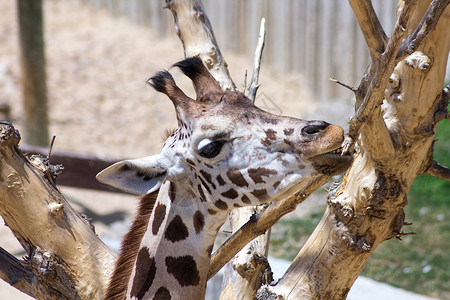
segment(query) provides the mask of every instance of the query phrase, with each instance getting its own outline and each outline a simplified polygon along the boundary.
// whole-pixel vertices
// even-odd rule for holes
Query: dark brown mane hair
[[[105,300],[115,300],[124,299],[126,295],[127,285],[129,281],[136,256],[138,252],[141,241],[146,231],[147,227],[159,190],[158,190],[150,194],[147,194],[141,197],[137,213],[130,228],[130,229],[124,237],[122,243],[119,257],[116,262],[115,268],[106,292]]]

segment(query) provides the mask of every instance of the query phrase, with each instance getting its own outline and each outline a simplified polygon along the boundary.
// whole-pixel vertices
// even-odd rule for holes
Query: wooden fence
[[[213,27],[221,50],[229,50],[252,57],[255,49],[261,17],[265,17],[267,32],[263,61],[275,66],[282,72],[296,72],[305,75],[312,90],[321,100],[349,97],[349,92],[328,81],[328,76],[334,77],[352,86],[356,86],[368,64],[369,54],[362,35],[347,1],[340,0],[202,0]],[[162,36],[175,35],[171,13],[163,8],[165,0],[82,0],[100,8],[107,9],[115,15],[126,15],[138,24],[151,27]],[[397,0],[378,0],[373,3],[385,31],[389,36],[394,25]]]

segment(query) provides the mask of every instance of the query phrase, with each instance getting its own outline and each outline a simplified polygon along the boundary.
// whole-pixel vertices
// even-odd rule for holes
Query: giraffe
[[[172,102],[176,111],[178,127],[166,140],[160,154],[143,158],[121,161],[100,172],[97,176],[98,181],[114,186],[127,192],[143,195],[137,216],[123,241],[121,252],[107,292],[107,299],[204,299],[211,252],[218,230],[225,221],[228,213],[233,208],[264,203],[290,195],[302,189],[302,185],[322,173],[335,174],[342,172],[348,167],[351,157],[340,155],[340,146],[343,141],[343,128],[323,121],[309,121],[271,114],[251,104],[242,92],[223,91],[198,57],[183,60],[174,65],[192,80],[196,94],[196,100],[190,98],[181,91],[168,71],[161,71],[148,80],[156,91],[166,94]]]

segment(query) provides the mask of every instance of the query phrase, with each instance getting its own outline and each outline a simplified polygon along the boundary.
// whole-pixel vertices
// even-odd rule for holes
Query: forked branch
[[[399,7],[400,13],[391,37],[387,41],[384,37],[384,33],[374,11],[370,0],[360,1],[349,0],[362,31],[364,35],[372,57],[380,67],[375,69],[384,73],[379,75],[371,65],[368,75],[361,83],[357,93],[357,104],[361,102],[354,116],[350,119],[348,134],[343,144],[344,150],[349,149],[356,139],[360,131],[362,125],[372,116],[379,115],[374,111],[381,109],[381,105],[383,98],[383,94],[391,73],[399,61],[403,59],[408,55],[416,51],[421,44],[425,39],[434,29],[441,15],[450,2],[450,0],[433,0],[428,9],[415,29],[407,38],[404,38],[406,29],[411,15],[418,3],[417,1],[408,1],[402,2],[404,7]],[[392,145],[386,145],[385,150],[391,153]],[[386,48],[381,54],[379,50],[383,43]],[[395,59],[391,59],[394,54],[396,54]]]
[[[405,30],[408,21],[417,3],[414,1],[407,1],[402,7],[391,37],[388,39],[385,51],[377,57],[372,57],[375,61],[372,62],[367,75],[367,82],[362,82],[356,95],[363,99],[357,99],[357,103],[361,103],[354,115],[349,122],[348,135],[343,144],[344,152],[351,148],[357,137],[363,124],[369,120],[376,121],[372,118],[380,118],[380,113],[375,111],[381,111],[381,106],[384,96],[384,91],[388,83],[390,77],[397,63],[395,59],[397,53],[405,34]],[[385,138],[384,150],[377,153],[387,156],[393,154],[393,145]],[[362,19],[358,10],[355,10],[355,15],[358,20]],[[372,53],[377,53],[376,49],[369,48]],[[374,43],[368,43],[368,47],[373,47]],[[377,68],[373,68],[372,65],[378,65]],[[388,136],[387,131],[383,135]]]
[[[397,59],[400,60],[416,51],[425,38],[433,31],[436,26],[437,22],[447,6],[450,4],[450,0],[433,0],[425,14],[413,33],[405,40],[403,41],[398,53]]]

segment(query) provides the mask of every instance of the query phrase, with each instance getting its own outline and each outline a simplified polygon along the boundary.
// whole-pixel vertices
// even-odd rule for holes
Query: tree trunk
[[[47,104],[47,96],[45,60],[42,0],[17,0],[20,42],[20,57],[23,103],[25,114],[25,120],[24,139],[27,144],[41,146],[49,146]]]
[[[0,256],[0,277],[13,286],[33,297],[40,299],[98,299],[102,297],[111,273],[114,267],[115,254],[103,244],[96,235],[89,223],[76,213],[54,185],[55,174],[58,170],[48,164],[48,160],[35,156],[29,161],[21,152],[17,145],[20,139],[17,131],[9,123],[0,123],[0,213],[7,225],[26,251],[27,255],[23,260],[19,261],[1,249]]]
[[[395,237],[399,238],[404,234],[401,230],[405,222],[404,207],[407,203],[407,195],[416,176],[425,172],[432,164],[433,143],[436,127],[441,115],[446,113],[448,95],[441,96],[450,44],[450,7],[445,10],[433,31],[433,25],[449,1],[434,1],[425,15],[431,1],[419,1],[414,4],[400,1],[398,23],[391,38],[386,41],[378,22],[369,17],[370,7],[364,7],[363,1],[356,0],[351,3],[361,27],[367,33],[379,33],[366,36],[373,60],[369,70],[356,92],[357,102],[355,118],[362,117],[360,112],[371,107],[372,111],[366,113],[367,118],[351,122],[351,126],[361,122],[358,141],[359,149],[352,165],[346,174],[340,186],[329,195],[327,209],[322,219],[279,283],[273,287],[266,286],[259,291],[260,299],[283,297],[282,299],[344,299],[373,251],[382,241]],[[418,31],[427,36],[419,48],[414,49],[413,42]],[[409,56],[404,51],[410,47],[415,52]],[[424,22],[419,24],[423,16]]]

